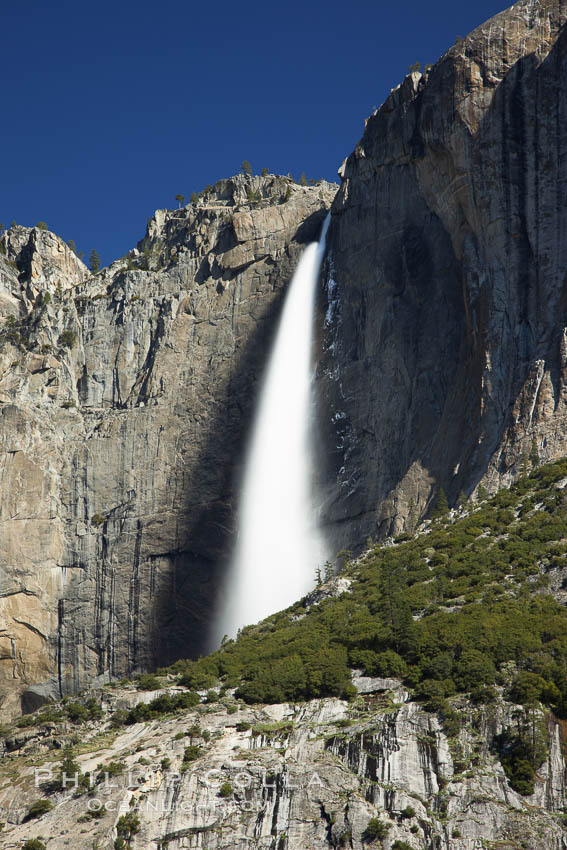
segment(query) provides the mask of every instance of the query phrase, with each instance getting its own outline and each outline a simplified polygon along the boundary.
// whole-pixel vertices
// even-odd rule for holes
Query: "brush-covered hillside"
[[[485,702],[493,698],[496,686],[508,686],[516,698],[540,699],[561,717],[567,714],[567,508],[567,459],[538,469],[494,497],[450,512],[442,494],[433,517],[413,539],[404,534],[388,544],[370,548],[364,556],[348,565],[340,577],[286,611],[242,631],[236,641],[227,641],[219,651],[197,662],[179,663],[172,669],[183,671],[182,683],[196,688],[211,686],[219,677],[226,687],[237,687],[237,695],[247,702],[276,702],[331,696],[349,698],[353,692],[351,668],[360,668],[366,676],[397,677],[430,706],[446,712],[449,698],[458,693],[471,693],[476,701]]]
[[[258,847],[273,850],[380,847],[389,850],[497,848],[565,849],[565,718],[567,711],[567,460],[538,468],[492,498],[449,511],[442,496],[434,514],[414,538],[402,537],[367,551],[293,607],[245,630],[214,654],[131,680],[124,680],[50,704],[2,729],[0,776],[0,814],[3,848],[34,850],[155,848],[166,850]]]

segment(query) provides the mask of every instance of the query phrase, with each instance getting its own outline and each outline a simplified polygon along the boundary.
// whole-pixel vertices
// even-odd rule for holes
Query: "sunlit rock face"
[[[452,502],[463,489],[468,496],[481,480],[492,490],[516,477],[534,447],[542,460],[567,453],[565,370],[567,364],[565,274],[567,263],[567,209],[564,202],[567,155],[566,31],[567,5],[553,0],[523,0],[458,42],[430,71],[410,74],[366,124],[364,135],[342,168],[343,181],[332,211],[322,319],[326,325],[319,381],[326,461],[327,519],[337,546],[357,544],[368,536],[396,533],[415,525],[443,485]]]
[[[3,236],[0,262],[0,696],[5,714],[29,708],[45,698],[74,690],[95,679],[153,667],[204,649],[222,567],[228,555],[233,534],[234,490],[241,477],[245,438],[283,294],[304,247],[317,238],[337,187],[327,183],[303,188],[283,177],[239,177],[217,183],[215,190],[182,210],[156,212],[138,249],[92,277],[61,239],[37,228],[16,227]]]
[[[81,726],[83,751],[76,757],[81,771],[101,780],[91,794],[77,793],[73,787],[49,795],[53,808],[38,821],[25,819],[30,808],[45,791],[34,786],[34,769],[40,781],[58,773],[64,731],[48,726],[17,730],[5,740],[11,775],[18,783],[4,782],[0,790],[4,846],[10,849],[39,834],[49,837],[49,850],[67,850],[71,832],[76,850],[113,846],[119,818],[131,811],[139,820],[135,846],[141,850],[166,846],[175,850],[206,847],[210,850],[290,850],[380,847],[380,842],[370,842],[366,831],[371,820],[377,818],[387,834],[383,846],[430,850],[479,850],[483,847],[521,847],[525,850],[565,850],[565,832],[562,821],[565,793],[565,765],[561,723],[550,716],[545,723],[548,754],[536,773],[534,794],[523,798],[510,787],[496,751],[495,738],[505,727],[515,727],[521,707],[499,701],[486,707],[461,699],[458,708],[461,728],[457,737],[448,738],[436,717],[411,700],[398,681],[375,682],[374,689],[354,705],[333,698],[292,705],[244,706],[236,712],[221,702],[110,731],[113,710],[155,699],[160,692],[136,692],[132,687],[94,693],[102,708],[101,719]],[[183,767],[188,730],[194,728],[191,741],[201,757]],[[104,782],[104,768],[118,761],[124,771]],[[87,812],[100,806],[100,817],[89,818]],[[65,730],[69,739],[77,727]]]

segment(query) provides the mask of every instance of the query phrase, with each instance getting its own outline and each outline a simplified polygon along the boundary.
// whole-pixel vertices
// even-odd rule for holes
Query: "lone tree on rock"
[[[92,272],[95,273],[99,270],[100,266],[100,258],[96,249],[92,249],[89,256],[89,261],[90,267]]]
[[[176,194],[175,199],[178,203],[178,208],[180,209],[183,203],[184,205],[185,201],[185,196],[182,194]]]
[[[436,502],[435,507],[431,515],[432,518],[440,518],[447,515],[449,512],[449,506],[447,496],[445,490],[441,487],[438,494]]]
[[[198,199],[196,192],[192,192],[190,198],[190,202],[193,203],[197,203]]]
[[[252,176],[252,167],[250,163],[246,160],[244,160],[242,164],[241,168],[244,174],[248,176]]]

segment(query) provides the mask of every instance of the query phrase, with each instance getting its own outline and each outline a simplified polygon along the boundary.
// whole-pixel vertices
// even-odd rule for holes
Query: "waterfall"
[[[215,649],[225,633],[232,638],[242,626],[256,622],[296,601],[312,589],[317,566],[323,566],[326,556],[324,542],[317,526],[312,493],[312,474],[311,423],[313,403],[312,346],[316,286],[324,253],[330,213],[325,220],[319,242],[310,244],[304,251],[288,288],[273,348],[264,378],[247,456],[238,519],[238,536],[215,626]]]

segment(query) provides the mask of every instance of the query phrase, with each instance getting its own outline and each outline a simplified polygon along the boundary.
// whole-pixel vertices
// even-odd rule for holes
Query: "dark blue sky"
[[[156,207],[175,207],[175,193],[188,194],[237,171],[245,158],[257,169],[335,179],[337,168],[361,136],[365,118],[416,61],[433,62],[456,40],[506,6],[506,0],[484,0],[463,6],[444,0],[389,2],[318,0],[288,0],[283,3],[168,0],[98,0],[94,3],[32,1],[5,5],[2,16],[2,142],[3,163],[0,221],[32,225],[40,220],[87,253],[96,246],[105,264],[129,250],[144,233],[146,219]]]

